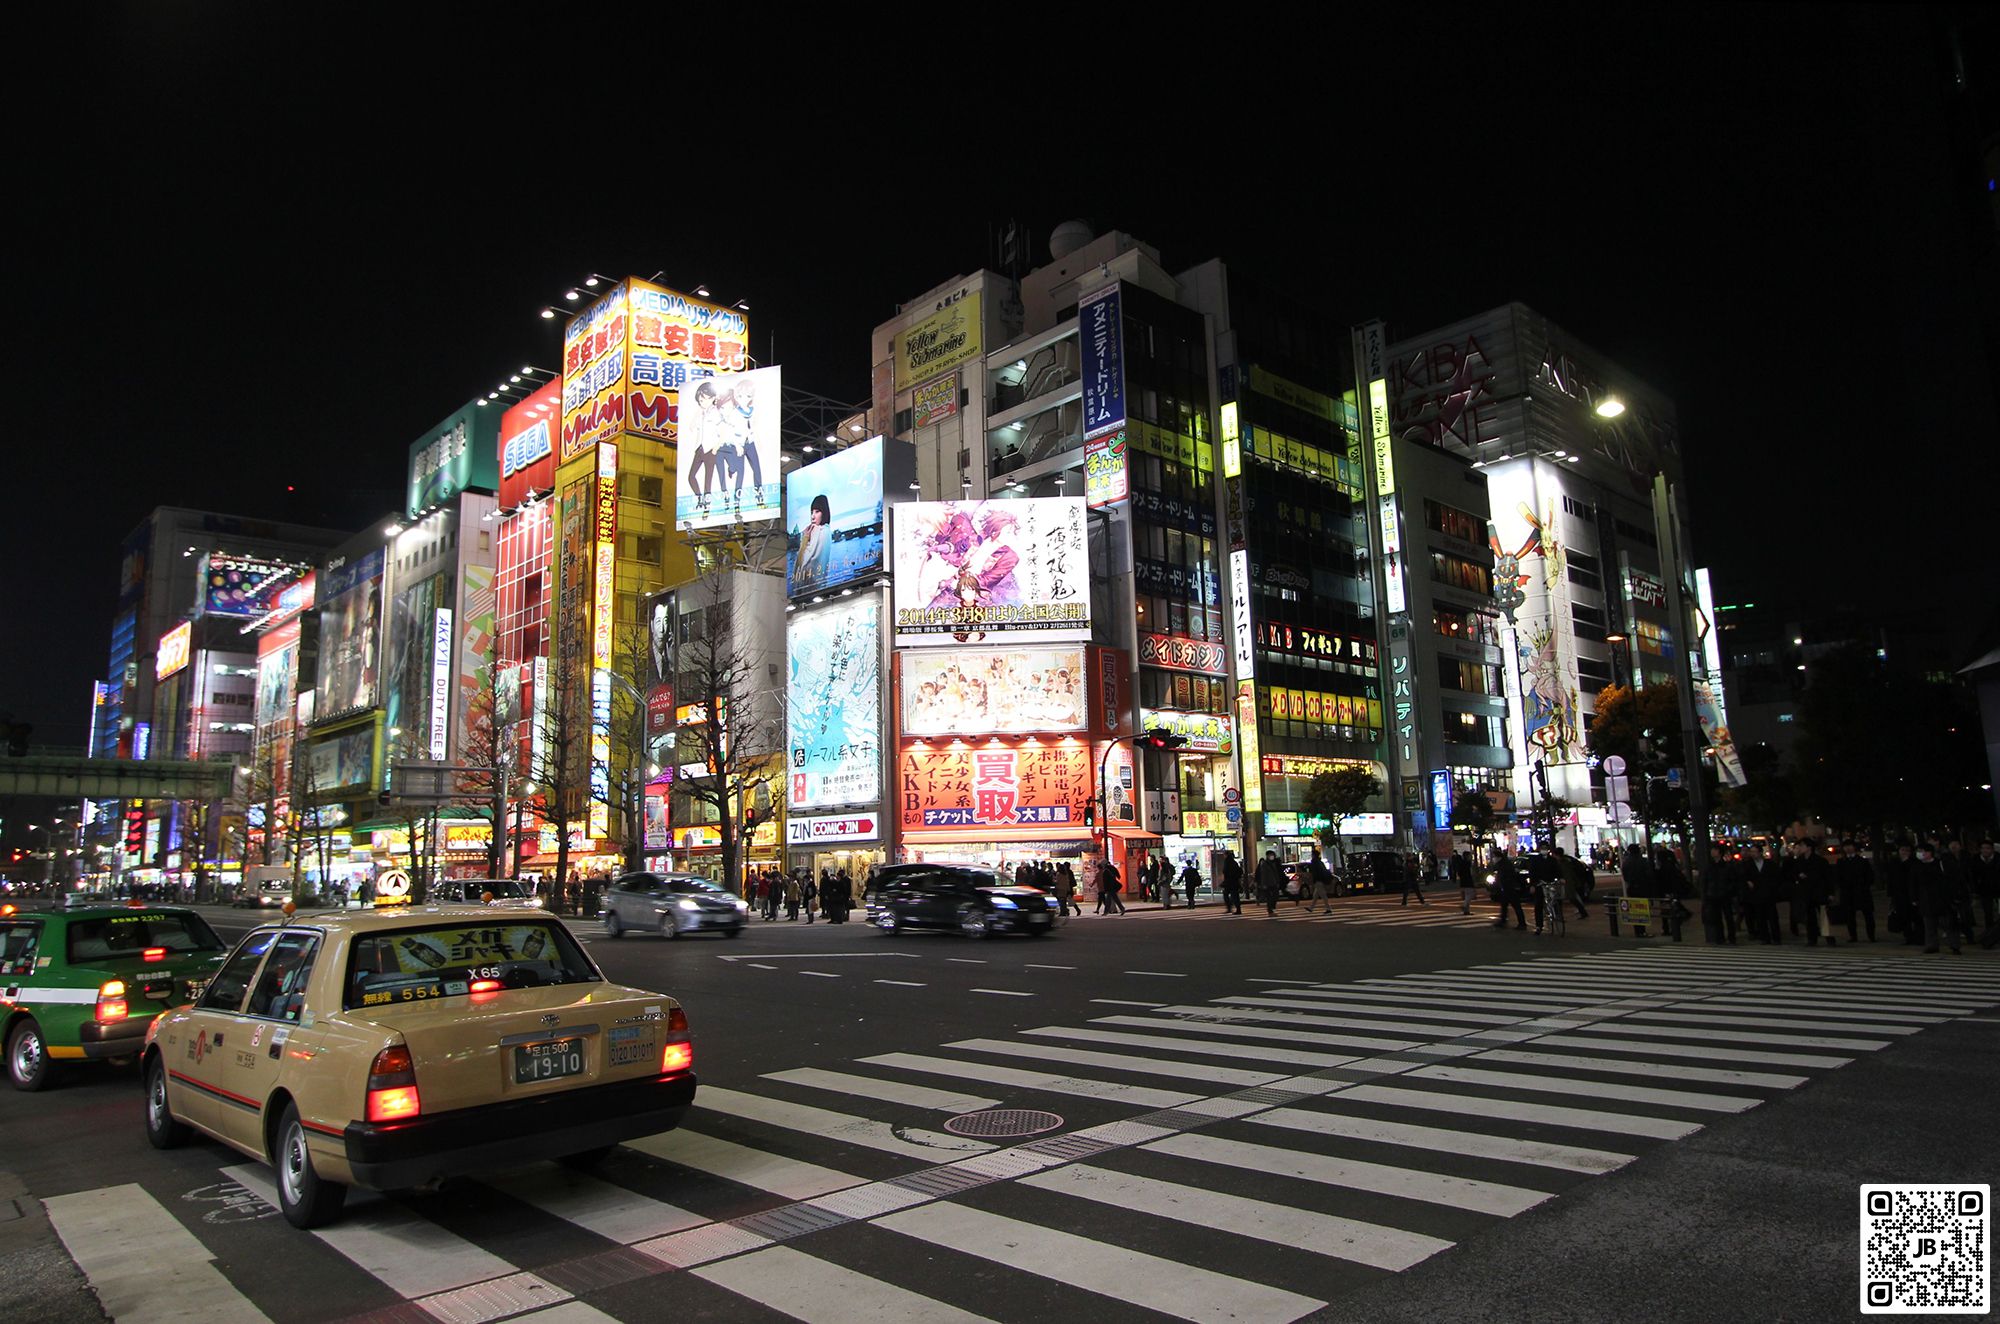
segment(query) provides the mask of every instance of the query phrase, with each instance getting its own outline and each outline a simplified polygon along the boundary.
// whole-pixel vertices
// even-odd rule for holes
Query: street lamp
[[[1605,642],[1611,646],[1610,658],[1612,665],[1614,686],[1620,684],[1621,663],[1628,637],[1620,632],[1605,635]]]

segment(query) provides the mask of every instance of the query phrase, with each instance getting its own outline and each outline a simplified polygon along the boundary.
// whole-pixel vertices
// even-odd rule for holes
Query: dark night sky
[[[0,707],[36,723],[36,739],[81,743],[91,681],[104,668],[120,536],[155,504],[176,504],[355,527],[396,503],[408,441],[519,364],[554,365],[558,332],[535,314],[585,272],[648,275],[750,301],[755,352],[775,346],[790,383],[857,402],[868,395],[868,332],[900,302],[987,261],[989,226],[1019,216],[1040,244],[1066,216],[1137,234],[1177,270],[1214,256],[1285,282],[1344,322],[1380,315],[1401,335],[1520,298],[1677,399],[1700,558],[1716,567],[1721,595],[1833,605],[1895,599],[1944,613],[1994,602],[1995,408],[1975,314],[1966,228],[1950,192],[1941,19],[1924,7],[1662,10],[1607,19],[1601,7],[1495,12],[1427,6],[1281,37],[1316,63],[1257,66],[1251,45],[1205,47],[1197,24],[1149,56],[1127,43],[973,51],[936,32],[921,47],[849,49],[805,30],[706,34],[698,48],[738,58],[705,70],[681,32],[561,34],[537,24],[495,24],[493,33],[288,28],[252,7],[135,6],[99,10],[43,44],[51,58],[11,88],[17,148],[11,249],[14,496],[0,526]]]

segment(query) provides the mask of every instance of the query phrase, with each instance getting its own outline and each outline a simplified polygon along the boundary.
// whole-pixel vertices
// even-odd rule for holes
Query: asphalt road
[[[80,1070],[45,1095],[1,1094],[0,1224],[0,1320],[140,1319],[178,1302],[203,1320],[526,1319],[1028,1319],[1085,1309],[1096,1319],[1830,1320],[1858,1316],[1858,1188],[1863,1181],[1991,1181],[1991,1101],[2000,1082],[2000,960],[1986,953],[1928,959],[1891,944],[1720,948],[1607,938],[1600,916],[1558,940],[1459,919],[1456,908],[1349,898],[1333,918],[1173,912],[1080,918],[1042,940],[881,935],[862,924],[756,924],[741,938],[608,938],[594,922],[575,925],[611,978],[673,992],[689,1008],[703,1093],[683,1130],[620,1150],[590,1179],[541,1165],[399,1197],[354,1196],[345,1221],[319,1234],[295,1233],[262,1201],[269,1173],[206,1141],[164,1154],[146,1146],[134,1073]],[[945,1129],[948,1118],[1000,1110],[1041,1112],[1046,1132],[980,1140]]]

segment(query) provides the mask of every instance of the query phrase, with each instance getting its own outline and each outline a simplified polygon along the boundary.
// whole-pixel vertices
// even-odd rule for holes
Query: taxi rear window
[[[345,1004],[349,1009],[396,1005],[481,992],[597,981],[601,978],[570,934],[559,923],[531,922],[498,924],[473,922],[409,927],[357,936],[351,945]]]
[[[0,921],[0,975],[15,976],[33,974],[41,926],[38,921]]]
[[[169,956],[182,953],[222,951],[224,943],[199,915],[135,911],[128,914],[87,918],[69,922],[66,935],[68,959],[73,963],[138,956],[150,948],[164,948]]]

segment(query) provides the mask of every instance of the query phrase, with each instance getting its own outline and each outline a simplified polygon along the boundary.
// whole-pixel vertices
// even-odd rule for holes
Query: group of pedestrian
[[[1549,923],[1548,903],[1551,898],[1557,907],[1575,906],[1579,920],[1590,917],[1586,903],[1596,888],[1592,867],[1555,845],[1548,850],[1528,854],[1523,865],[1503,847],[1496,848],[1492,864],[1495,898],[1499,910],[1494,927],[1505,930],[1511,908],[1517,930],[1527,930],[1524,901],[1533,907],[1535,934],[1542,934]],[[1474,866],[1470,853],[1461,851],[1453,856],[1448,868],[1460,891],[1462,913],[1471,914]]]
[[[1082,914],[1077,899],[1078,884],[1073,869],[1067,861],[1060,861],[1052,865],[1047,860],[1030,860],[1017,863],[1012,874],[1016,886],[1037,888],[1055,897],[1058,903],[1059,913],[1066,916],[1072,913]]]

